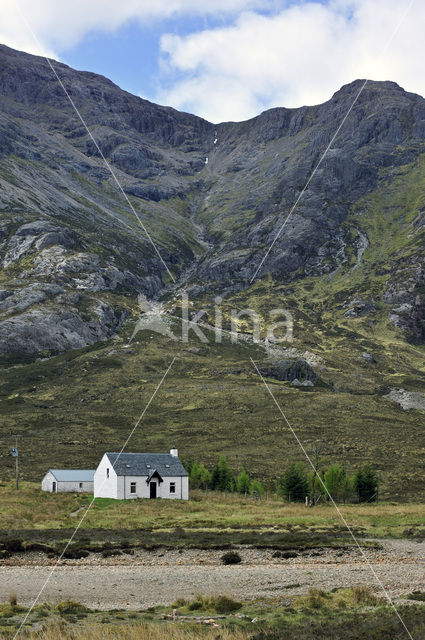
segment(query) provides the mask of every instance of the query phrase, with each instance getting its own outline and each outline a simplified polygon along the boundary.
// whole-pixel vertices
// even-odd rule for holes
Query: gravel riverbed
[[[295,558],[274,557],[274,551],[243,547],[237,549],[242,559],[241,564],[225,566],[219,561],[223,551],[182,550],[157,550],[153,551],[135,550],[133,555],[123,554],[103,559],[98,553],[79,560],[64,560],[58,565],[41,553],[18,554],[3,561],[0,567],[0,601],[5,601],[11,591],[16,591],[20,604],[30,605],[41,590],[40,602],[55,602],[72,599],[94,608],[105,609],[119,608],[138,609],[161,604],[169,604],[179,597],[190,598],[197,593],[210,594],[225,593],[237,599],[276,598],[280,600],[306,592],[312,587],[328,590],[333,588],[367,584],[378,594],[384,595],[379,580],[391,597],[396,599],[414,590],[425,590],[425,543],[402,540],[381,540],[382,549],[363,549],[364,555],[356,548],[345,550],[322,549],[302,552]]]

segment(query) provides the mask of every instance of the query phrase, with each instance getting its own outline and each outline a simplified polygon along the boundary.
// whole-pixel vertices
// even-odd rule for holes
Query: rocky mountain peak
[[[326,156],[320,159],[365,81],[360,79],[343,86],[325,104],[294,109],[273,108],[246,122],[213,124],[195,116],[143,100],[124,91],[104,77],[54,62],[56,70],[88,125],[96,143],[89,137],[45,59],[0,46],[0,257],[3,267],[4,290],[9,292],[6,323],[0,350],[20,349],[26,351],[40,348],[40,341],[25,338],[27,324],[41,323],[44,311],[61,327],[71,319],[60,316],[63,310],[71,314],[74,339],[43,341],[44,348],[61,349],[109,336],[117,330],[140,292],[149,297],[173,294],[164,262],[173,273],[178,285],[203,295],[218,292],[226,296],[249,287],[251,278],[272,242],[274,247],[258,275],[270,274],[276,282],[290,285],[309,278],[328,279],[352,269],[386,273],[390,253],[395,269],[382,284],[381,302],[392,306],[390,321],[421,341],[423,252],[421,243],[423,203],[400,197],[394,213],[378,194],[382,184],[393,185],[400,174],[411,171],[421,162],[425,137],[425,100],[391,82],[368,81]],[[375,221],[379,199],[380,217],[391,218],[388,253],[378,251],[373,234],[383,221]],[[36,292],[37,306],[21,309],[21,300],[28,285]],[[101,158],[99,146],[131,203],[130,207]],[[99,326],[99,299],[109,319],[104,332]],[[368,314],[373,307],[367,298],[375,296],[360,295]],[[301,193],[298,205],[287,224],[285,220]],[[12,327],[22,340],[8,338]],[[19,330],[19,313],[27,314]],[[364,262],[375,251],[375,262]],[[355,299],[349,292],[343,302]],[[72,300],[76,289],[79,303]]]

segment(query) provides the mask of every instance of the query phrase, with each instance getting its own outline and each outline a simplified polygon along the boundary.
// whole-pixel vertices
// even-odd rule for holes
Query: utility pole
[[[314,467],[312,479],[312,497],[311,502],[313,506],[316,504],[316,495],[315,491],[316,485],[316,479],[319,475],[321,468],[325,461],[325,460],[322,456],[324,452],[324,447],[322,442],[320,439],[316,439],[314,443],[314,448],[311,455],[310,454],[310,459],[313,458],[312,462],[313,462]],[[305,443],[310,443],[310,441],[306,439]]]
[[[21,437],[17,434],[14,435],[15,439],[15,447],[12,448],[12,456],[15,457],[16,467],[16,488],[18,491],[19,487],[19,461],[18,463],[19,458],[18,443],[18,438]]]

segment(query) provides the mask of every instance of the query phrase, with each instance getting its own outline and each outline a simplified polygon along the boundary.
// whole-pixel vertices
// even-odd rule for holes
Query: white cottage
[[[42,483],[42,490],[50,492],[82,492],[93,493],[94,485],[94,476],[95,470],[77,470],[55,469],[50,469],[43,478]]]
[[[94,475],[94,496],[120,499],[143,498],[154,499],[158,498],[187,500],[189,496],[189,484],[188,475],[179,458],[177,449],[171,449],[169,454],[133,453],[105,453]]]

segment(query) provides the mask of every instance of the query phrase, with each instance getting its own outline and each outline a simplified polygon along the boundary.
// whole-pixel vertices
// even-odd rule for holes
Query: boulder
[[[366,362],[372,364],[376,364],[376,361],[372,354],[365,352],[361,354],[361,359]]]
[[[318,378],[311,365],[303,358],[297,358],[294,360],[279,360],[272,363],[268,366],[260,369],[261,374],[266,377],[271,377],[283,381],[291,381],[294,386],[299,386],[304,382],[312,383],[304,386],[311,386]]]

